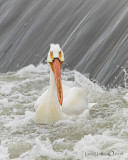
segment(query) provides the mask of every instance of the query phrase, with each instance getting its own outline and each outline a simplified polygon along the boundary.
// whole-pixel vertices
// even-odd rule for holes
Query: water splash
[[[90,109],[87,117],[74,120],[68,120],[60,121],[52,125],[36,125],[34,120],[35,116],[34,104],[37,99],[42,93],[42,92],[48,88],[49,82],[49,65],[45,64],[41,64],[37,66],[31,65],[20,70],[16,72],[12,72],[4,74],[0,74],[0,90],[1,88],[0,97],[0,136],[1,134],[0,154],[2,159],[14,159],[20,160],[33,159],[31,160],[38,159],[82,159],[86,158],[91,159],[97,158],[93,156],[86,156],[85,153],[91,154],[92,152],[96,152],[100,153],[103,152],[107,153],[111,151],[118,153],[124,153],[121,155],[111,156],[111,159],[117,159],[121,158],[125,160],[128,155],[127,149],[128,147],[127,143],[128,129],[127,125],[128,113],[128,90],[126,89],[115,88],[108,91],[104,89],[95,83],[91,81],[84,75],[76,71],[71,71],[65,68],[62,72],[62,84],[70,87],[77,86],[82,87],[88,92],[89,96],[89,102],[96,104]],[[109,158],[108,156],[98,156],[98,159]]]

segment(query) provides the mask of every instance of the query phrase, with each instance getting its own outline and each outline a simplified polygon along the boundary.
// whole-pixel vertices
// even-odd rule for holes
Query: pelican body
[[[50,84],[47,90],[43,93],[41,97],[39,97],[35,104],[36,114],[36,118],[35,120],[37,124],[51,124],[56,122],[60,120],[71,118],[74,115],[81,115],[84,111],[88,109],[88,103],[87,94],[82,88],[76,87],[71,88],[63,86],[63,88],[62,89],[61,74],[61,66],[64,61],[64,54],[62,50],[58,44],[51,44],[50,47],[50,51],[49,49],[47,60],[50,65]]]

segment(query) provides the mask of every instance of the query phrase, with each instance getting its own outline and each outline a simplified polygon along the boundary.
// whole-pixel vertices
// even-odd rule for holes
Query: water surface
[[[52,125],[39,125],[35,124],[35,115],[34,104],[37,98],[41,95],[43,91],[47,89],[49,84],[49,64],[41,64],[37,66],[30,65],[16,72],[0,73],[0,160],[16,159],[17,160],[42,160],[46,159],[57,160],[63,159],[70,160],[86,160],[84,159],[91,160],[96,159],[101,160],[105,159],[118,160],[127,160],[128,154],[128,90],[119,88],[108,90],[104,89],[91,81],[84,75],[76,71],[71,71],[65,68],[62,72],[62,84],[70,87],[77,86],[82,87],[88,92],[89,102],[92,103],[97,103],[91,108],[90,108],[87,116],[81,119],[68,120],[60,121]],[[99,154],[103,153],[107,155],[101,155],[95,156],[95,152]]]

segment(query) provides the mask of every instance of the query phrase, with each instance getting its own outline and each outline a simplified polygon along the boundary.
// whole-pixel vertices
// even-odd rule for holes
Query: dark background
[[[127,71],[128,67],[127,61],[128,55],[128,0],[0,0],[0,72],[15,71],[30,64],[36,65],[45,61],[49,48],[50,43],[59,43],[65,54],[65,62],[63,66],[68,68],[77,70],[85,74],[90,72],[90,78],[95,79],[102,85],[110,85],[111,87],[119,84],[123,86],[125,75],[121,67],[124,67]]]

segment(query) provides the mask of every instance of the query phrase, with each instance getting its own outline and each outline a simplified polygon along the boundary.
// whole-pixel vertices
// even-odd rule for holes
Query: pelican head
[[[47,60],[49,63],[54,61],[54,59],[58,59],[62,64],[64,61],[64,54],[62,50],[59,45],[60,44],[51,44],[50,47],[50,49],[48,53]]]
[[[63,100],[63,93],[62,89],[61,76],[61,65],[64,61],[64,54],[62,50],[59,45],[60,44],[51,44],[50,47],[50,49],[48,53],[47,60],[50,65],[55,77],[56,85],[58,100],[61,106],[62,106]]]

